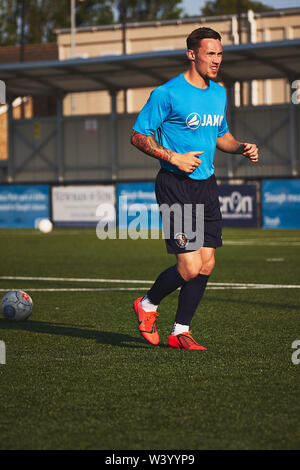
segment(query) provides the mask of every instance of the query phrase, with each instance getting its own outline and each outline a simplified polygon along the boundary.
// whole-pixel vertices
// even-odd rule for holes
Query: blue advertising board
[[[263,228],[300,228],[300,180],[265,180],[262,184],[262,224]]]
[[[257,191],[255,185],[242,185],[220,184],[219,187],[219,197],[223,223],[223,227],[257,227]]]
[[[4,185],[0,187],[0,228],[35,228],[39,220],[43,218],[49,218],[50,214],[49,207],[49,185]]]
[[[157,229],[161,228],[161,223],[158,206],[156,201],[155,192],[155,183],[123,183],[117,185],[117,221],[119,229],[126,229],[132,226],[142,229]]]
[[[155,183],[125,183],[117,185],[117,204],[118,224],[119,228],[124,229],[128,228],[132,224],[138,224],[140,229],[156,229],[162,227],[159,211],[155,196]],[[223,184],[219,186],[219,197],[224,227],[257,227],[257,191],[255,185],[235,185]]]

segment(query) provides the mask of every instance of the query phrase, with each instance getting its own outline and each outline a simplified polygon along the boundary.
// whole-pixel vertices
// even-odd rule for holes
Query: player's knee
[[[199,275],[199,268],[200,267],[191,265],[192,266],[185,266],[183,270],[181,267],[181,274],[184,279],[188,282]]]
[[[210,275],[212,273],[215,266],[215,259],[213,256],[212,258],[208,260],[204,263],[203,264],[201,268],[201,274],[208,275]]]

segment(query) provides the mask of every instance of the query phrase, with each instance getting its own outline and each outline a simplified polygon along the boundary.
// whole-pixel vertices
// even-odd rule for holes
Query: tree
[[[240,10],[241,13],[249,10],[253,10],[255,12],[259,12],[273,10],[273,8],[258,1],[246,0],[212,0],[214,1],[208,0],[205,4],[201,11],[204,16],[215,16],[225,14],[236,14]]]
[[[176,19],[182,16],[183,11],[181,7],[180,9],[181,0],[119,0],[119,10],[121,11],[125,4],[126,10],[126,17],[127,21],[152,21],[159,20]]]
[[[17,44],[17,17],[18,19],[16,1],[12,0],[0,0],[0,44],[4,45],[13,44]]]
[[[23,41],[25,44],[31,43],[52,42],[56,40],[55,29],[62,28],[69,28],[71,25],[71,4],[70,0],[0,0],[0,45],[19,44]],[[76,0],[76,26],[82,26],[91,25],[110,24],[114,22],[113,6],[115,0],[85,0],[80,2]],[[22,24],[23,26],[23,36],[22,33]]]
[[[71,24],[71,0],[0,0],[0,45],[11,45],[47,42],[55,42],[56,38],[55,30],[62,28],[70,28]],[[76,26],[94,26],[114,23],[114,6],[119,10],[119,22],[122,18],[120,5],[126,6],[126,21],[144,21],[161,20],[178,18],[183,15],[183,10],[179,6],[182,0],[76,0]]]

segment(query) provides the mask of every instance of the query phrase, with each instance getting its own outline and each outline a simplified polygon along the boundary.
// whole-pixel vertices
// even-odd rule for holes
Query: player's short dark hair
[[[186,41],[187,43],[187,49],[196,50],[201,46],[201,40],[206,38],[217,39],[221,41],[221,35],[216,31],[210,28],[206,27],[201,27],[191,32]]]

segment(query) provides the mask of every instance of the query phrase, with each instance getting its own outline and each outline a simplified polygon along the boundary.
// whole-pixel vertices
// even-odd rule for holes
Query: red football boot
[[[183,349],[196,350],[204,350],[208,349],[204,347],[199,344],[193,339],[191,330],[188,332],[181,333],[175,336],[170,334],[169,337],[168,341],[168,345],[170,349],[175,348]]]
[[[144,297],[139,297],[141,298],[136,299],[133,304],[133,308],[136,314],[138,323],[138,327],[141,334],[147,341],[154,345],[159,345],[159,335],[157,329],[156,321],[156,317],[160,315],[156,312],[147,312],[142,309],[141,305],[141,301]]]

